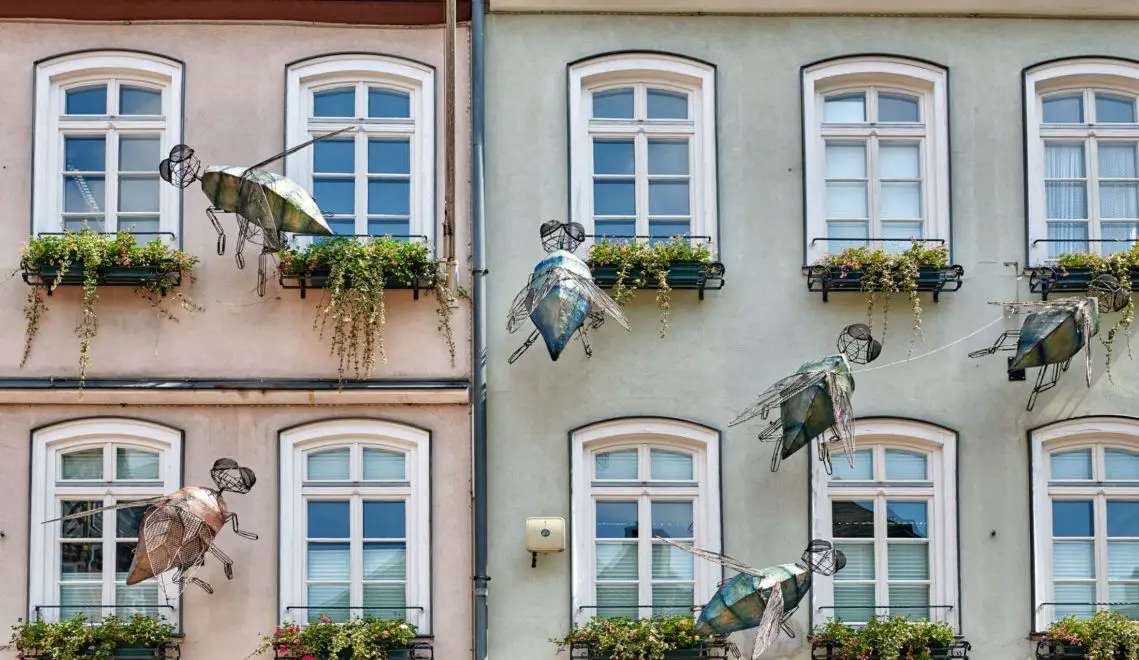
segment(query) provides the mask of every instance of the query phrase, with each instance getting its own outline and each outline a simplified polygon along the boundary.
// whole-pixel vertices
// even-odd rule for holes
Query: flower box
[[[153,266],[110,266],[99,269],[97,273],[97,282],[99,286],[136,286],[149,282],[156,282],[168,287],[181,285],[181,274],[177,272],[164,272]],[[48,294],[51,295],[50,287],[54,284],[60,271],[57,267],[45,266],[37,268],[24,268],[23,279],[28,285],[49,287]],[[59,281],[60,286],[83,286],[85,279],[83,264],[71,264],[63,273]]]
[[[434,660],[433,648],[430,642],[414,642],[405,647],[387,649],[387,659],[392,660]],[[305,654],[296,654],[286,651],[277,651],[273,657],[281,659],[299,660],[306,657],[318,660],[351,660],[354,652],[350,649],[344,649],[336,656],[313,656]]]
[[[306,298],[306,290],[311,289],[326,289],[331,272],[331,268],[317,268],[308,273],[289,273],[281,272],[279,276],[279,282],[282,288],[289,289],[299,289],[301,299]],[[433,289],[435,285],[435,277],[431,275],[423,275],[409,281],[393,278],[386,279],[384,289],[399,289],[412,290],[414,299],[418,301],[421,290]],[[351,288],[351,278],[345,277],[345,288]]]
[[[730,657],[728,644],[722,642],[705,642],[693,648],[671,650],[666,652],[665,656],[666,660],[722,660]],[[571,647],[570,659],[575,660],[610,660],[611,656],[599,650],[596,645],[585,643],[573,643]]]
[[[1050,293],[1066,293],[1085,292],[1089,290],[1089,285],[1095,277],[1091,268],[1081,268],[1045,265],[1027,268],[1026,271],[1030,278],[1029,283],[1031,293],[1040,293],[1043,300],[1047,300]],[[1139,288],[1139,268],[1132,267],[1130,271],[1130,283],[1132,291]]]
[[[120,646],[114,652],[111,657],[115,660],[123,660],[149,658],[164,660],[173,660],[180,657],[179,645],[175,642],[168,642],[157,646],[136,644]],[[24,650],[17,656],[22,660],[48,660],[52,658],[50,651]],[[96,655],[95,650],[80,650],[78,657],[91,657]]]
[[[971,648],[970,644],[963,640],[957,640],[947,645],[931,645],[925,648],[930,652],[930,660],[968,659],[968,652]],[[811,646],[811,660],[848,660],[847,656],[842,653],[838,642],[831,640],[814,640]],[[858,660],[880,660],[880,656],[872,651],[869,655],[858,656]],[[924,649],[909,649],[913,657],[918,657],[919,652]],[[900,657],[908,657],[905,650]]]
[[[816,265],[809,268],[807,275],[807,287],[810,292],[822,292],[824,302],[829,302],[829,292],[862,292],[862,270],[846,269],[840,266]],[[933,292],[933,302],[939,302],[940,293],[958,291],[961,287],[964,269],[957,265],[948,265],[940,267],[921,266],[918,270],[918,275],[916,279],[917,291]]]
[[[667,278],[667,285],[673,289],[699,290],[699,298],[703,299],[705,290],[717,290],[723,288],[725,267],[719,262],[707,263],[696,261],[672,261],[670,265]],[[589,263],[594,282],[601,288],[612,288],[616,286],[619,267],[615,264],[599,264]],[[655,288],[657,284],[656,278],[646,274],[644,270],[629,270],[626,276],[624,284],[629,285],[636,283],[639,288]]]

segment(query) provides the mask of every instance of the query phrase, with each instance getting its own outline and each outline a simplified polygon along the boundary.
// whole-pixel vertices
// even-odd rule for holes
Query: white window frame
[[[351,126],[356,140],[356,164],[366,163],[368,136],[400,136],[410,138],[411,164],[410,234],[427,236],[427,244],[434,251],[436,232],[436,163],[435,73],[432,67],[407,60],[383,55],[353,54],[325,56],[290,65],[287,71],[286,92],[286,134],[288,147],[306,142],[314,137]],[[313,91],[348,85],[357,85],[356,101],[358,110],[364,108],[363,116],[355,118],[312,118]],[[410,94],[410,119],[366,119],[367,96],[359,91],[369,85],[380,86]],[[285,174],[311,193],[313,182],[313,149],[309,147],[285,159]],[[355,204],[356,234],[367,234],[367,174],[357,171]],[[311,236],[299,242],[311,242]]]
[[[183,68],[182,63],[156,55],[134,52],[108,50],[70,54],[38,63],[35,72],[35,103],[33,207],[33,229],[35,233],[62,232],[63,191],[62,182],[64,143],[63,136],[81,134],[102,135],[109,131],[150,133],[161,125],[160,158],[165,157],[173,146],[183,141]],[[127,81],[145,87],[162,89],[163,114],[159,125],[154,118],[138,120],[123,117],[62,119],[66,89],[111,81]],[[181,191],[159,179],[159,231],[180,236],[182,221]],[[116,165],[106,171],[104,214],[106,231],[117,230],[117,154],[112,141],[107,141],[107,161]],[[169,236],[161,236],[165,242],[174,243]],[[108,89],[108,101],[110,105],[112,89]],[[143,235],[147,243],[154,238]]]
[[[1044,631],[1053,621],[1052,613],[1046,612],[1044,603],[1055,602],[1053,587],[1052,518],[1052,496],[1074,496],[1099,502],[1108,497],[1116,499],[1139,499],[1139,484],[1123,485],[1101,481],[1066,485],[1049,483],[1050,465],[1049,455],[1054,452],[1086,448],[1115,448],[1139,452],[1139,419],[1123,417],[1085,417],[1058,422],[1030,431],[1033,536],[1034,626],[1037,631]],[[1097,570],[1097,602],[1108,602],[1107,591],[1106,521],[1096,513],[1096,566],[1105,570]],[[1102,471],[1102,461],[1093,453],[1093,461],[1099,461]]]
[[[57,588],[60,566],[59,544],[62,523],[42,523],[60,516],[58,502],[63,497],[72,498],[93,497],[97,499],[134,499],[168,494],[178,490],[182,479],[181,466],[183,437],[181,431],[155,423],[132,419],[107,417],[72,420],[37,429],[32,433],[28,621],[37,619],[36,606],[49,606],[39,612],[39,618],[49,621],[58,620],[59,593]],[[109,445],[160,452],[160,481],[149,481],[135,485],[96,481],[59,482],[57,478],[61,455],[66,452],[103,447]],[[158,614],[176,626],[180,625],[180,598],[176,596],[166,600],[160,587],[158,605],[171,605],[173,610],[160,609]],[[104,553],[104,592],[113,591],[115,556]],[[171,573],[159,576],[166,593],[175,594],[179,591],[170,581]],[[112,614],[114,608],[104,608],[103,614]],[[104,600],[104,605],[114,601]]]
[[[1032,244],[1034,240],[1047,238],[1046,203],[1044,177],[1044,141],[1046,132],[1049,140],[1060,137],[1082,139],[1088,144],[1103,138],[1139,141],[1139,124],[1097,125],[1059,125],[1058,129],[1042,130],[1043,110],[1043,97],[1064,91],[1094,90],[1139,96],[1139,63],[1107,58],[1076,58],[1044,64],[1026,69],[1024,75],[1025,92],[1026,182],[1028,190],[1028,246],[1029,264],[1049,263],[1048,243]],[[1098,165],[1093,150],[1085,148],[1085,172],[1087,180],[1088,238],[1093,240],[1101,238],[1098,188],[1095,184]],[[1095,253],[1099,253],[1099,244],[1092,242],[1088,247]],[[1089,111],[1085,92],[1085,121]]]
[[[570,190],[570,212],[572,220],[582,224],[588,234],[594,234],[593,211],[593,156],[592,139],[595,134],[610,137],[630,136],[660,132],[662,136],[691,135],[690,175],[691,213],[691,236],[711,236],[713,246],[718,244],[717,160],[716,151],[716,70],[714,66],[678,56],[652,53],[630,53],[603,56],[569,66],[568,82],[569,126],[571,183]],[[653,86],[689,93],[690,120],[648,120],[641,122],[625,120],[591,120],[591,93],[607,88],[637,85]],[[647,234],[648,201],[647,184],[638,186],[637,210],[637,235]],[[639,181],[647,175],[639,170],[636,175]],[[587,239],[585,246],[589,246],[593,239]],[[643,156],[638,156],[638,162],[644,162]]]
[[[862,498],[883,496],[898,499],[916,496],[932,500],[929,511],[930,579],[930,605],[949,605],[949,609],[931,609],[930,618],[941,620],[957,630],[960,624],[957,493],[957,436],[953,431],[927,423],[912,420],[867,418],[855,421],[857,450],[873,446],[919,452],[928,455],[927,470],[934,487],[926,488],[903,485],[891,487],[879,482],[841,482],[844,486],[832,487],[822,461],[811,461],[812,538],[831,539],[833,527],[830,501],[833,496]],[[834,595],[834,577],[814,574],[811,595],[813,622],[818,624],[833,616]],[[877,557],[876,579],[881,589],[886,580],[885,552]],[[834,462],[848,460],[836,442],[831,448]]]
[[[430,635],[432,617],[430,507],[430,432],[398,423],[367,419],[339,419],[308,424],[283,431],[279,435],[280,475],[280,497],[279,616],[281,621],[293,621],[304,625],[307,619],[305,610],[287,610],[288,606],[305,606],[305,553],[304,504],[306,499],[365,497],[371,499],[392,499],[394,495],[406,501],[407,548],[406,561],[406,605],[424,610],[407,609],[407,620],[416,625],[420,635]],[[397,487],[370,487],[362,483],[346,482],[309,487],[302,485],[305,465],[304,455],[309,452],[355,445],[403,453],[406,457],[407,483]],[[357,598],[355,582],[352,587],[353,599]],[[352,539],[353,546],[359,545],[359,539]],[[360,610],[350,612],[355,616],[362,614]]]
[[[694,454],[693,469],[698,488],[678,491],[678,496],[694,498],[695,547],[721,552],[721,530],[719,433],[712,429],[684,421],[659,418],[627,418],[593,424],[573,431],[571,435],[572,583],[572,617],[579,623],[595,615],[594,501],[597,496],[639,498],[658,493],[645,484],[640,487],[595,488],[591,482],[593,453],[623,448],[635,448],[645,445]],[[696,606],[709,602],[722,578],[722,570],[714,563],[696,560],[694,564],[694,599]]]
[[[847,91],[864,91],[871,87],[918,96],[923,127],[909,130],[913,137],[921,140],[923,238],[951,241],[949,136],[948,127],[948,71],[938,65],[897,57],[858,56],[822,62],[804,68],[802,73],[805,199],[805,257],[808,265],[828,254],[826,211],[826,138],[876,139],[880,134],[884,137],[906,137],[908,123],[897,127],[870,123],[823,126],[824,96]],[[867,203],[870,217],[876,214],[874,184],[871,180]],[[875,242],[874,223],[871,219],[869,231],[871,248],[889,245]],[[874,157],[868,147],[868,160]],[[812,238],[821,238],[812,245]],[[852,241],[846,247],[857,245]]]

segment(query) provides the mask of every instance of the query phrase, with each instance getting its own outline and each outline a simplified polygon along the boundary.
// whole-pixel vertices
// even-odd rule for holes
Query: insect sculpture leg
[[[1035,385],[1030,396],[1027,408],[1028,412],[1033,409],[1039,394],[1051,389],[1056,386],[1061,375],[1070,361],[1070,360],[1062,365],[1058,364],[1046,365],[1040,369]],[[1047,379],[1045,374],[1050,374]]]
[[[1000,350],[1012,350],[1016,346],[1005,348],[1006,342],[1010,339],[1018,339],[1021,331],[1018,329],[1016,330],[1010,330],[1003,332],[992,346],[974,351],[969,353],[969,358],[977,358],[993,354]]]
[[[233,560],[223,552],[214,544],[209,547],[209,552],[217,558],[223,565],[223,569],[227,579],[232,580],[233,578]]]
[[[259,257],[258,283],[257,290],[259,296],[264,297],[266,290],[266,283],[267,261],[268,257],[271,253],[271,250],[267,249],[263,249]]]
[[[227,522],[231,522],[233,531],[240,536],[252,540],[256,540],[259,538],[257,534],[250,532],[239,530],[238,516],[234,513],[230,513],[227,518]]]
[[[226,235],[215,213],[221,210],[211,207],[206,209],[206,212],[218,235],[217,246],[217,254],[220,256],[224,254],[226,243]]]
[[[586,327],[583,325],[580,329],[579,327],[578,336],[582,342],[585,353],[588,358],[592,357],[592,349],[587,336]]]
[[[239,214],[237,215],[238,227],[238,235],[237,244],[235,250],[235,257],[239,269],[243,269],[245,265],[243,251],[246,240],[248,239],[249,221]]]
[[[539,332],[535,329],[527,339],[508,359],[508,363],[512,364],[526,352],[540,336]]]
[[[213,588],[209,584],[193,575],[196,570],[204,564],[204,555],[198,561],[187,567],[177,569],[172,580],[173,583],[179,585],[180,591],[184,588],[186,584],[195,584],[201,588],[209,594],[214,594]]]

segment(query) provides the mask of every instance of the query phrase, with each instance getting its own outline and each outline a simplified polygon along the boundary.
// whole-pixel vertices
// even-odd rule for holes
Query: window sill
[[[1086,292],[1095,276],[1090,268],[1071,268],[1056,266],[1037,266],[1024,269],[1029,276],[1030,292],[1041,294],[1043,300],[1047,300],[1050,293],[1061,293]],[[1139,285],[1139,269],[1133,268],[1129,271],[1132,291]]]
[[[182,278],[179,273],[163,272],[154,267],[146,266],[136,267],[108,267],[100,269],[97,274],[97,282],[99,286],[136,286],[149,282],[157,282],[162,284],[163,288],[181,285]],[[37,269],[24,269],[23,280],[31,286],[43,286],[48,288],[48,295],[52,295],[52,287],[59,273],[59,268],[45,267]],[[62,286],[83,286],[85,277],[83,264],[72,264],[63,273],[58,283]]]
[[[1067,644],[1060,640],[1045,637],[1038,640],[1035,657],[1039,660],[1081,660],[1085,658],[1084,646],[1080,645]],[[1125,651],[1117,651],[1113,657],[1118,660],[1124,660],[1127,656]]]
[[[161,660],[175,660],[180,657],[180,648],[177,641],[171,641],[157,647],[140,645],[131,645],[119,647],[111,656],[112,660],[126,660],[140,658],[147,658]],[[17,657],[21,660],[48,660],[53,657],[50,652],[42,652],[34,651],[21,651]],[[81,650],[77,658],[95,656],[95,651],[87,650]]]
[[[844,270],[838,266],[806,266],[802,268],[807,276],[807,287],[809,292],[822,292],[823,302],[829,302],[829,292],[862,292],[862,270]],[[917,292],[932,292],[934,303],[938,302],[941,293],[958,291],[961,287],[964,268],[958,265],[950,265],[942,267],[921,267],[916,278]]]
[[[962,639],[958,639],[943,647],[929,647],[930,655],[930,660],[967,659],[971,645]],[[819,640],[811,643],[811,660],[845,660],[846,656],[842,655],[836,643],[830,640]],[[860,656],[860,660],[879,660],[880,656],[872,651],[870,655]],[[918,652],[914,652],[913,656],[917,658]]]
[[[301,298],[305,299],[307,289],[327,289],[331,269],[317,269],[309,273],[279,273],[279,283],[283,289],[299,289]],[[392,279],[388,279],[384,285],[385,290],[412,290],[414,299],[419,300],[421,290],[432,290],[436,284],[434,276],[421,276],[411,281],[404,281]],[[345,278],[345,288],[351,288],[351,279]]]
[[[722,660],[730,657],[729,648],[727,642],[706,642],[695,648],[669,651],[665,655],[665,660]],[[610,660],[611,656],[599,651],[597,647],[588,643],[576,643],[571,646],[570,660]]]
[[[429,641],[414,641],[406,647],[387,649],[386,657],[390,660],[434,660],[433,644]],[[290,651],[274,651],[274,658],[285,660],[298,660],[305,657],[314,657],[318,660],[351,660],[353,653],[351,649],[345,649],[336,656],[323,655],[319,656],[312,656],[302,653],[298,654]]]
[[[717,262],[705,264],[694,261],[690,262],[671,262],[666,281],[669,287],[676,290],[697,290],[702,301],[706,290],[720,290],[726,284],[723,277],[725,270],[724,264]],[[615,287],[618,279],[618,265],[597,265],[590,262],[590,267],[594,282],[601,288],[610,289]],[[652,288],[656,286],[655,278],[649,276],[641,270],[627,272],[624,284],[631,285],[635,283],[638,288]]]

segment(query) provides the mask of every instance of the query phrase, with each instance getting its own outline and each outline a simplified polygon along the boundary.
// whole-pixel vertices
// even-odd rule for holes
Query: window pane
[[[689,180],[649,180],[649,214],[654,215],[690,215],[690,193]]]
[[[355,87],[344,87],[336,89],[323,91],[314,93],[314,117],[355,117]]]
[[[693,585],[652,584],[652,612],[654,617],[686,615],[690,615],[694,604]]]
[[[861,585],[839,584],[834,585],[834,607],[833,616],[848,622],[866,622],[875,614],[874,601],[875,585]]]
[[[834,142],[826,142],[826,178],[853,179],[866,177],[866,143]]]
[[[1112,579],[1132,579],[1139,580],[1139,542],[1115,541],[1108,543],[1108,577]]]
[[[1135,102],[1134,98],[1098,92],[1095,94],[1096,116],[1096,123],[1135,123]]]
[[[635,201],[634,182],[630,180],[594,180],[594,214],[599,215],[635,215]]]
[[[923,234],[923,226],[921,222],[905,222],[891,221],[882,223],[882,238],[914,240],[922,238]],[[903,252],[910,247],[907,243],[898,241],[883,244],[883,248],[886,252],[899,253]]]
[[[405,538],[406,532],[406,503],[402,501],[364,501],[363,506],[363,533],[365,538]]]
[[[1101,182],[1100,187],[1100,212],[1102,218],[1139,218],[1139,183],[1129,182]]]
[[[593,166],[595,174],[618,174],[633,175],[635,171],[635,156],[633,140],[611,140],[595,139],[593,143]]]
[[[351,139],[327,139],[313,144],[313,172],[318,173],[355,173],[355,142]]]
[[[64,579],[73,580],[101,579],[103,567],[102,543],[77,543],[65,542],[60,544],[61,551],[60,566],[61,574]]]
[[[1075,95],[1055,96],[1044,99],[1042,103],[1044,123],[1083,123],[1083,94],[1073,94]]]
[[[1139,237],[1139,222],[1106,222],[1101,224],[1101,232],[1102,238],[1126,242],[1120,243],[1104,243],[1101,247],[1101,253],[1105,256],[1116,252],[1127,251],[1132,247],[1129,243],[1134,243]]]
[[[119,538],[137,538],[140,526],[143,518],[147,510],[147,507],[141,506],[137,507],[122,509],[116,511],[116,536]]]
[[[89,539],[102,537],[102,521],[103,513],[101,512],[86,517],[62,521],[61,526],[61,538],[70,538]],[[61,501],[60,516],[66,516],[73,515],[101,507],[104,503],[100,500],[90,501],[69,501]]]
[[[129,617],[136,613],[155,618],[165,615],[169,611],[157,608],[158,598],[158,585],[151,583],[142,583],[134,585],[117,584],[115,590],[115,613],[120,616]]]
[[[1110,481],[1139,480],[1139,452],[1133,452],[1124,450],[1107,448],[1105,453],[1106,479]]]
[[[597,584],[596,589],[597,608],[596,610],[597,616],[605,618],[616,617],[638,618],[638,585],[609,585]]]
[[[1107,537],[1132,537],[1139,538],[1139,501],[1107,500]]]
[[[93,85],[73,88],[66,91],[65,114],[70,115],[107,115],[107,85]]]
[[[351,235],[355,233],[355,222],[354,218],[335,218],[325,217],[326,224],[328,224],[334,235]],[[314,241],[321,242],[328,240],[321,238],[315,238]]]
[[[119,212],[150,212],[157,213],[159,209],[159,177],[122,177],[119,181]]]
[[[84,213],[93,212],[98,214],[102,212],[105,198],[105,181],[103,176],[74,175],[76,176],[64,176],[64,213]]]
[[[346,481],[350,479],[350,448],[340,448],[307,453],[307,480],[333,480]]]
[[[100,618],[98,606],[102,604],[102,585],[60,585],[60,614],[61,620],[67,620],[80,613],[86,615],[89,620]]]
[[[689,145],[687,139],[650,139],[647,146],[648,152],[648,174],[653,175],[689,175]],[[631,169],[628,173],[632,173]]]
[[[120,89],[120,100],[119,115],[150,115],[154,116],[162,114],[162,91],[123,85]]]
[[[652,579],[657,580],[669,579],[682,580],[694,580],[693,563],[693,555],[673,546],[660,542],[654,542],[652,549]]]
[[[596,575],[598,580],[637,580],[639,575],[637,548],[636,543],[622,543],[600,542],[595,544],[596,550]]]
[[[368,172],[374,174],[410,174],[410,140],[383,140],[371,139],[368,144]]]
[[[368,234],[372,236],[383,236],[387,235],[396,236],[409,236],[411,232],[410,227],[410,218],[403,219],[368,219]]]
[[[1109,601],[1118,604],[1111,608],[1119,612],[1130,619],[1135,620],[1139,620],[1139,584],[1121,584],[1111,583],[1109,586]],[[1127,603],[1125,606],[1121,603]]]
[[[833,536],[837,538],[874,538],[874,501],[832,501],[832,516]]]
[[[928,480],[927,467],[927,456],[921,453],[895,449],[885,449],[885,462],[886,480]]]
[[[888,544],[887,558],[888,562],[888,576],[890,580],[925,580],[930,578],[929,565],[929,545],[925,543],[905,543],[893,542]]]
[[[633,449],[597,453],[595,457],[595,478],[599,480],[620,479],[636,479],[638,475],[638,450]]]
[[[921,177],[920,158],[920,145],[916,142],[885,142],[879,146],[880,178],[885,179],[917,179]]]
[[[592,93],[593,118],[634,118],[634,94],[632,88],[622,89]]]
[[[1082,449],[1073,451],[1053,452],[1050,456],[1051,480],[1092,480],[1092,449]]]
[[[854,452],[854,467],[852,468],[845,457],[836,457],[833,463],[833,471],[831,479],[837,481],[850,481],[854,480],[863,481],[873,480],[873,452],[868,448]]]
[[[887,537],[892,538],[929,538],[928,521],[928,503],[924,501],[905,501],[887,500]]]
[[[1090,578],[1095,578],[1094,542],[1090,541],[1055,541],[1053,545],[1053,571],[1055,579]]]
[[[1082,182],[1050,182],[1045,182],[1046,192],[1046,212],[1048,218],[1063,219],[1080,219],[1087,218],[1086,184]]]
[[[406,584],[364,584],[363,589],[363,604],[365,608],[364,614],[387,619],[406,618],[411,611],[406,608]]]
[[[365,580],[403,580],[406,576],[406,542],[388,542],[386,543],[363,543],[363,575]]]
[[[410,214],[410,181],[404,180],[388,180],[369,180],[368,185],[368,213],[372,215],[400,215],[405,216]]]
[[[1086,222],[1048,222],[1047,226],[1048,230],[1048,239],[1056,241],[1048,244],[1049,257],[1054,258],[1063,253],[1087,252],[1088,227]]]
[[[349,604],[349,585],[309,585],[307,588],[308,592],[307,609],[308,621],[313,622],[319,620],[321,616],[327,616],[335,622],[345,622],[351,617],[348,609]]]
[[[873,580],[876,576],[874,545],[870,543],[835,543],[834,546],[837,550],[841,550],[847,559],[846,567],[834,574],[834,581]]]
[[[906,585],[890,584],[888,588],[888,594],[890,605],[890,613],[894,615],[901,615],[913,618],[929,619],[929,585]]]
[[[827,97],[824,103],[824,122],[831,123],[861,123],[866,121],[865,114],[865,93],[860,92],[856,93],[843,94]]]
[[[831,218],[867,218],[867,184],[856,182],[828,182],[826,186],[827,196],[827,215]]]
[[[119,215],[119,230],[141,235],[156,235],[160,228],[159,216],[155,215],[129,215],[131,216]]]
[[[307,535],[311,538],[349,538],[350,532],[349,501],[328,501],[308,500],[307,505]]]
[[[603,220],[599,219],[595,221],[595,232],[598,236],[607,237],[631,237],[635,235],[635,220],[612,220],[614,219]]]
[[[309,542],[308,546],[307,563],[307,576],[309,580],[320,581],[349,580],[350,575],[350,543],[317,543]]]
[[[598,501],[596,505],[596,538],[637,538],[637,505],[636,501],[630,502]]]
[[[104,231],[104,224],[101,216],[85,215],[81,217],[67,217],[63,218],[64,229],[74,232],[78,232],[86,228],[94,232],[100,233]]]
[[[653,501],[651,505],[652,525],[652,535],[666,538],[693,538],[694,534],[693,509],[693,501]]]
[[[116,448],[116,479],[159,479],[159,454],[155,452],[123,448]]]
[[[106,162],[106,137],[66,137],[64,143],[65,171],[86,172],[101,172],[105,170]]]
[[[65,480],[74,479],[103,479],[103,447],[68,452],[61,455],[61,479]]]
[[[406,478],[405,456],[403,453],[365,447],[363,451],[363,479],[367,481],[402,480]]]
[[[655,480],[678,481],[688,481],[693,479],[693,456],[687,453],[655,449],[650,450],[651,474],[651,479]]]
[[[328,179],[314,178],[313,189],[313,197],[322,212],[340,215],[350,215],[354,213],[354,205],[355,185],[353,179]]]
[[[406,93],[376,88],[368,88],[368,116],[372,118],[410,118],[410,95]]]
[[[829,243],[828,248],[830,252],[836,253],[848,248],[866,244],[868,236],[868,222],[827,221]]]
[[[880,205],[880,217],[885,218],[909,219],[922,217],[921,204],[921,183],[881,182],[880,187],[881,200]]]
[[[1045,146],[1045,177],[1063,179],[1084,178],[1086,173],[1083,143],[1061,142],[1048,142]]]
[[[1136,178],[1136,143],[1112,143],[1102,142],[1097,145],[1099,169],[1099,177],[1104,178]]]
[[[1061,618],[1071,615],[1082,617],[1091,617],[1095,608],[1090,604],[1096,602],[1095,591],[1095,584],[1071,584],[1059,583],[1054,586],[1054,598],[1057,603],[1069,603],[1069,605],[1055,605],[1056,618]],[[1089,605],[1078,605],[1085,602]]]
[[[674,237],[691,234],[691,227],[689,219],[677,220],[661,220],[650,218],[649,223],[649,228],[650,244],[654,245],[665,242]]]
[[[648,89],[647,94],[647,115],[649,119],[686,119],[688,115],[688,94],[657,89]]]
[[[918,97],[910,95],[883,92],[878,94],[878,122],[911,122],[915,123],[920,121]]]
[[[1053,513],[1053,527],[1052,536],[1057,537],[1089,537],[1094,536],[1093,512],[1093,501],[1076,501],[1054,500],[1052,505]]]
[[[125,172],[156,172],[160,161],[160,140],[156,137],[121,137],[119,143],[119,170]]]

